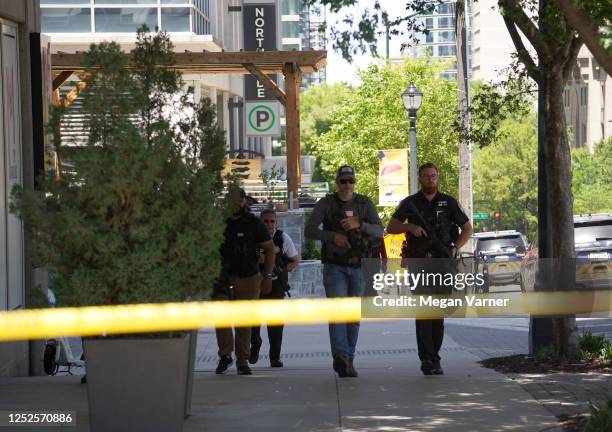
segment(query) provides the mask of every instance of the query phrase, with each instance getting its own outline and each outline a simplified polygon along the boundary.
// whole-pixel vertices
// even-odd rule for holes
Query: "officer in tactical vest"
[[[290,272],[298,266],[300,257],[290,236],[281,230],[277,229],[277,219],[275,211],[271,209],[265,209],[260,213],[260,218],[265,225],[273,241],[275,249],[275,260],[272,283],[272,291],[268,294],[262,294],[260,298],[265,299],[282,299],[289,293],[288,274]],[[283,325],[272,326],[268,324],[267,328],[269,345],[270,345],[269,356],[271,367],[283,367],[283,363],[280,359],[280,355],[283,335]],[[260,326],[253,326],[251,332],[251,348],[249,360],[250,364],[255,364],[259,358],[259,352],[262,344],[262,340],[260,334]],[[264,265],[263,255],[260,255],[260,268]]]
[[[213,300],[254,300],[260,298],[260,292],[270,292],[272,288],[274,257],[274,245],[268,232],[263,223],[254,215],[248,211],[248,198],[244,190],[240,190],[240,207],[234,214],[227,219],[224,235],[224,241],[221,247],[221,255],[223,268],[213,290]],[[231,354],[234,350],[236,355],[236,366],[238,375],[251,375],[252,371],[248,365],[250,350],[251,327],[237,327],[234,334],[231,328],[216,328],[219,359],[216,374],[223,374],[233,362]],[[261,270],[259,264],[260,249],[264,251],[264,262]]]
[[[336,175],[337,193],[330,194],[318,201],[305,228],[305,237],[322,241],[323,281],[327,297],[356,297],[364,295],[364,277],[361,267],[362,258],[368,258],[369,238],[380,238],[384,235],[382,225],[373,203],[368,197],[354,193],[355,173],[353,168],[345,165],[338,169]],[[329,324],[330,341],[333,360],[333,367],[340,377],[358,377],[353,364],[360,323]],[[322,223],[322,229],[318,228]]]
[[[388,224],[387,232],[393,234],[406,233],[406,247],[403,253],[403,258],[409,258],[408,266],[412,272],[419,273],[421,269],[427,274],[454,272],[450,262],[457,254],[457,250],[467,242],[472,234],[472,227],[467,216],[453,197],[438,191],[439,183],[439,175],[437,167],[432,163],[427,163],[419,167],[419,175],[420,191],[402,200]],[[415,325],[421,369],[425,375],[442,375],[439,352],[442,345],[444,330],[444,319],[416,320]],[[416,287],[417,294],[450,294],[453,287],[427,286]]]

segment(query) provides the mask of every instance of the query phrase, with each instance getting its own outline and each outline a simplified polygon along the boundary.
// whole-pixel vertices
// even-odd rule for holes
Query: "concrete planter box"
[[[289,284],[291,287],[291,291],[290,291],[292,298],[318,298],[325,297],[325,292],[323,282],[322,270],[323,266],[320,260],[302,260],[294,271],[289,274]]]
[[[188,414],[191,401],[191,386],[189,382],[192,378],[193,368],[189,369],[190,361],[190,335],[186,334],[180,337],[158,339],[154,338],[96,339],[85,339],[84,346],[87,370],[87,385],[91,432],[123,431],[174,432],[182,432],[184,417]]]

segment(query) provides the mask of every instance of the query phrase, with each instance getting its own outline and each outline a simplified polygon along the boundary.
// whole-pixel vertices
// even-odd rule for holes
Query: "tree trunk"
[[[457,56],[457,82],[458,108],[461,125],[464,133],[460,134],[459,141],[459,202],[471,221],[473,219],[472,196],[472,171],[471,148],[469,140],[470,120],[469,106],[470,102],[469,75],[467,64],[467,44],[465,10],[465,0],[457,0],[456,4],[455,25]],[[473,247],[470,240],[466,246],[467,250],[471,251]]]
[[[548,204],[551,214],[547,232],[550,237],[547,240],[550,259],[548,277],[549,290],[554,291],[574,290],[575,286],[575,254],[574,241],[571,157],[570,147],[567,138],[563,96],[565,78],[560,66],[549,65],[547,72],[542,74],[540,85],[544,87],[544,97],[545,105],[543,114],[546,133],[545,138],[545,164],[547,175]],[[577,351],[577,329],[574,315],[553,317],[553,342],[558,354],[566,358],[571,358]]]

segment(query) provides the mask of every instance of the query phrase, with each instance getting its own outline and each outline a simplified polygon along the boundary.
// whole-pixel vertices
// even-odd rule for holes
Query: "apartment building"
[[[566,85],[564,93],[564,101],[566,120],[570,132],[569,139],[573,147],[587,147],[592,150],[596,142],[612,136],[612,80],[599,65],[587,48],[583,46],[578,55],[576,65]],[[496,0],[480,0],[473,5],[472,45],[472,79],[481,80],[485,82],[498,82],[507,76],[507,70],[513,60],[512,55],[515,49],[499,11]],[[525,41],[526,47],[530,44]]]
[[[436,5],[432,10],[419,15],[415,18],[422,28],[426,29],[428,33],[420,32],[416,33],[410,36],[416,38],[417,42],[410,41],[411,45],[404,51],[404,56],[415,59],[427,56],[437,59],[443,60],[449,62],[449,67],[441,75],[448,79],[456,79],[457,75],[457,59],[455,29],[455,2],[448,1]],[[466,6],[468,41],[467,51],[468,53],[468,70],[471,70],[471,38],[470,33],[472,2],[468,0]]]
[[[42,103],[42,83],[41,54],[38,0],[0,1],[0,105],[2,114],[0,118],[0,304],[0,311],[10,311],[24,309],[33,296],[31,264],[28,258],[29,253],[21,220],[14,214],[9,212],[10,194],[13,186],[18,185],[31,188],[34,182],[34,169],[40,169],[40,161],[35,159],[34,147],[42,145]],[[29,357],[37,342],[19,341],[0,343],[0,376],[28,376],[31,372]],[[36,115],[39,122],[32,119]]]

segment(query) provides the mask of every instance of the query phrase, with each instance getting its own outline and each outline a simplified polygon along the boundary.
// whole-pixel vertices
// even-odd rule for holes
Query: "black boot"
[[[358,377],[358,373],[354,367],[353,362],[353,358],[351,357],[349,357],[348,366],[346,372],[348,377]]]
[[[343,378],[348,376],[347,370],[349,366],[349,361],[347,356],[343,354],[338,354],[334,356],[333,369],[338,373],[339,377]]]
[[[216,369],[216,374],[223,374],[233,362],[231,356],[222,356],[219,360],[218,365]]]
[[[433,373],[434,366],[432,361],[428,360],[425,360],[421,362],[421,371],[422,371],[424,375],[432,375]]]
[[[444,373],[443,369],[441,368],[441,364],[439,359],[438,359],[433,362],[433,366],[432,373],[435,375],[443,375]]]

